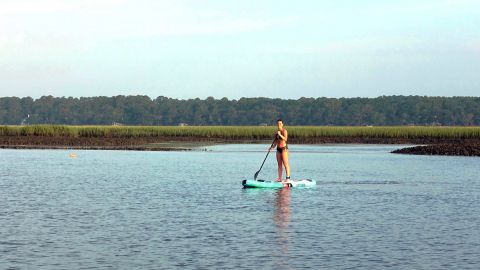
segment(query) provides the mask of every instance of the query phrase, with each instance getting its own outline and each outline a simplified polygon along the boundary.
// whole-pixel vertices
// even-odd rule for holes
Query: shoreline
[[[449,156],[459,156],[480,157],[480,144],[441,144],[425,145],[410,147],[403,148],[392,151],[391,153],[398,154],[421,155]]]
[[[36,136],[29,135],[25,136],[0,136],[0,149],[54,149],[87,150],[116,150],[139,151],[205,151],[207,146],[222,144],[270,144],[272,141],[261,139],[256,140],[234,139],[223,139],[203,137],[146,137],[128,138],[96,137],[92,138],[86,137],[52,136]],[[403,145],[408,144],[421,146],[408,147],[395,150],[390,153],[399,154],[428,155],[480,156],[480,139],[467,139],[423,138],[408,139],[406,138],[384,138],[352,137],[343,136],[339,137],[315,137],[291,138],[289,141],[293,144],[309,144],[313,145],[334,144],[378,144]]]

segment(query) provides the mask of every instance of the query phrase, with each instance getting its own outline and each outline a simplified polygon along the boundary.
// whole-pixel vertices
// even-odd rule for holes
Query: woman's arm
[[[279,140],[277,138],[269,149],[270,151],[274,149],[278,144]]]
[[[285,128],[284,133],[283,135],[281,131],[278,131],[277,133],[279,137],[280,138],[286,142],[288,138],[288,133],[286,129]]]

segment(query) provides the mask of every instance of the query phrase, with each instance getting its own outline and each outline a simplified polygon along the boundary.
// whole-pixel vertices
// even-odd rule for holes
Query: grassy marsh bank
[[[114,149],[137,150],[186,150],[211,144],[220,143],[264,143],[271,140],[275,134],[276,128],[271,126],[116,126],[79,126],[57,125],[30,125],[26,126],[0,126],[0,148],[64,148],[87,149]],[[316,144],[327,143],[360,143],[383,144],[422,144],[455,143],[467,144],[480,142],[480,127],[413,126],[377,126],[371,127],[361,126],[288,126],[290,143]]]
[[[161,137],[184,138],[208,138],[230,140],[255,140],[272,138],[276,127],[268,126],[172,126],[78,126],[56,125],[30,125],[28,126],[0,126],[0,136],[37,136],[83,138],[150,138]],[[342,126],[288,126],[290,139],[309,138],[346,137],[377,138],[420,139],[426,138],[437,139],[480,139],[480,127],[415,126],[376,126],[372,127]]]

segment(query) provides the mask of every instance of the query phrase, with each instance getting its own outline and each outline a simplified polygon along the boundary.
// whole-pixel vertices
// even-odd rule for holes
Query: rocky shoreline
[[[429,155],[464,156],[480,156],[480,144],[470,144],[452,143],[447,144],[437,144],[420,146],[410,147],[400,149],[392,151],[391,153],[401,154],[422,155]]]

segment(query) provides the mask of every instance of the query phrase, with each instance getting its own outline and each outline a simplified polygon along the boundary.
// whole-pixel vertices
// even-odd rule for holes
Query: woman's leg
[[[285,166],[286,174],[287,177],[290,177],[290,169],[288,157],[288,150],[284,150],[281,154],[281,157],[283,165]]]
[[[276,152],[276,156],[278,167],[278,180],[281,181],[282,177],[282,154],[277,151]]]

